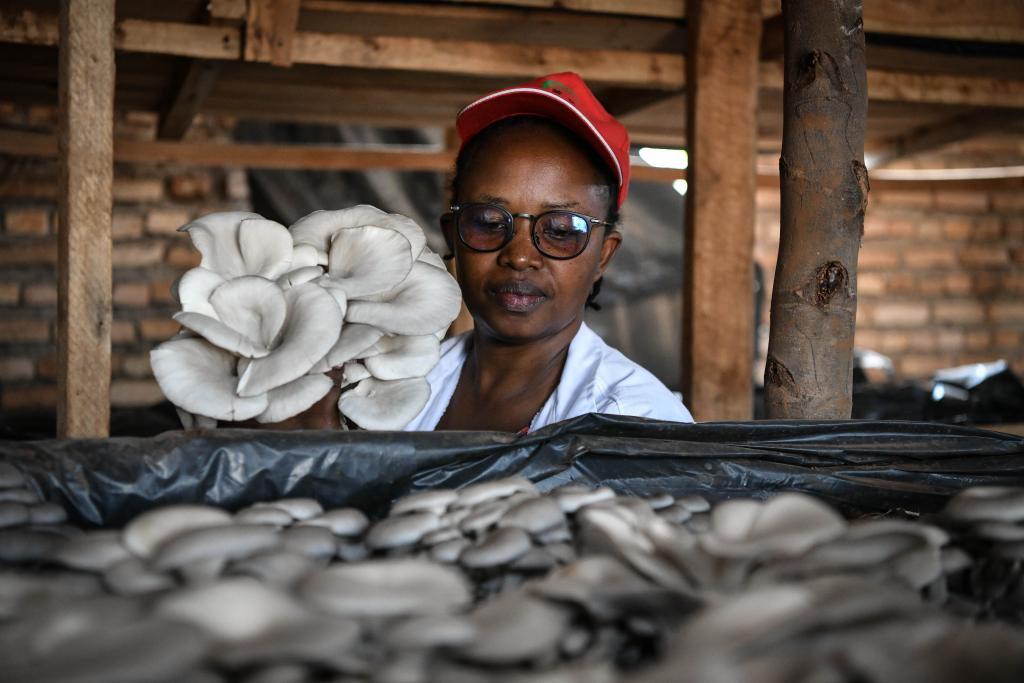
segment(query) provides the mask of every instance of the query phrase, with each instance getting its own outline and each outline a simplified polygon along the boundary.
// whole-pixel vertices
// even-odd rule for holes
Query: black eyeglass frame
[[[614,224],[582,213],[561,209],[547,211],[540,214],[514,213],[499,205],[485,202],[474,202],[476,203],[454,204],[449,207],[451,213],[454,217],[456,230],[458,234],[460,242],[470,250],[480,253],[487,253],[499,251],[509,244],[515,236],[515,218],[527,218],[530,222],[530,230],[531,240],[538,252],[547,258],[558,260],[569,260],[577,257],[585,251],[588,245],[594,226],[600,225],[614,229]],[[540,245],[540,241],[535,229],[539,220],[543,217],[554,213],[567,214],[579,217],[587,221],[588,229],[584,243],[576,253],[570,256],[558,256],[547,253]],[[499,246],[490,249],[479,249],[469,244],[463,236],[459,218],[460,211],[470,207],[487,207],[495,209],[508,216],[511,229],[506,232],[506,236]]]

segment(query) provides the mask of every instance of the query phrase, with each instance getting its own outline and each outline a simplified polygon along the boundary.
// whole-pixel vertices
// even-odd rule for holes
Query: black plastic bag
[[[782,490],[801,490],[827,500],[852,516],[901,509],[917,513],[937,510],[949,495],[971,485],[1024,485],[1024,438],[968,428],[913,422],[761,422],[685,424],[594,414],[559,423],[524,437],[488,432],[289,432],[218,430],[199,435],[171,432],[152,438],[0,442],[0,459],[21,468],[48,500],[64,503],[77,524],[119,526],[144,509],[176,502],[201,502],[233,509],[256,502],[290,496],[312,496],[328,507],[351,505],[382,515],[392,500],[415,490],[459,487],[482,480],[521,473],[546,490],[568,483],[607,484],[621,494],[701,494],[713,500],[739,496],[763,497]]]

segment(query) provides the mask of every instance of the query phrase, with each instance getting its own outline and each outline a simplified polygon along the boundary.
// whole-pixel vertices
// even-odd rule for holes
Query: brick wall
[[[928,378],[936,369],[967,363],[1007,359],[1018,374],[1024,376],[1024,194],[1008,192],[933,191],[871,191],[858,267],[857,346],[881,352],[893,358],[898,375],[907,380]],[[776,191],[760,191],[758,197],[758,218],[755,253],[771,285],[778,245],[779,199]],[[766,353],[767,333],[761,333],[762,353]]]
[[[201,169],[170,166],[115,165],[113,224],[113,248],[112,405],[119,406],[149,405],[163,399],[151,371],[147,354],[154,344],[171,336],[179,328],[169,316],[177,309],[170,298],[170,284],[185,270],[198,264],[198,255],[187,237],[175,229],[197,216],[214,211],[249,209],[248,185],[241,169]],[[56,239],[59,217],[56,210],[57,164],[55,160],[0,157],[0,412],[46,410],[56,403]],[[7,106],[0,108],[0,123],[35,131],[53,131],[56,112],[47,108],[21,109]],[[153,138],[156,121],[151,115],[128,114],[116,123],[118,137]],[[189,137],[208,138],[223,136],[224,122],[212,122],[191,132]]]

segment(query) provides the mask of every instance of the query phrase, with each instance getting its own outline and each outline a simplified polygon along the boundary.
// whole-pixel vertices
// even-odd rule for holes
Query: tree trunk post
[[[783,0],[785,43],[784,129],[780,172],[781,198],[781,235],[771,303],[771,329],[765,376],[766,415],[770,418],[797,419],[849,419],[852,406],[852,365],[856,310],[856,267],[869,188],[863,157],[867,94],[862,4],[854,0]]]

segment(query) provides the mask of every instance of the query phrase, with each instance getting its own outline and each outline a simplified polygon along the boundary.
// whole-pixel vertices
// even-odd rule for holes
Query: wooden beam
[[[1016,43],[1024,42],[1024,3],[1017,0],[898,0],[870,0],[864,3],[864,29],[869,33],[887,33],[962,40]]]
[[[229,21],[243,21],[247,15],[248,0],[208,0],[207,6],[209,13],[211,19]]]
[[[1010,110],[985,110],[958,115],[916,128],[908,133],[887,141],[880,150],[871,155],[871,168],[880,168],[893,161],[932,151],[947,145],[981,135],[992,133],[1018,122],[1024,121],[1024,113]]]
[[[684,251],[682,383],[684,398],[697,420],[742,420],[752,418],[754,331],[753,294],[753,243],[755,220],[757,106],[759,45],[762,26],[760,0],[690,0],[690,45],[688,65],[687,130],[690,178],[687,196]]]
[[[603,13],[666,18],[680,20],[685,18],[685,0],[630,0],[626,3],[622,0],[442,0],[450,4],[461,4],[465,3],[507,5],[539,9],[556,9],[592,13]]]
[[[248,61],[269,62],[274,65],[286,67],[292,65],[292,48],[299,17],[300,0],[249,0],[246,18],[246,38],[243,57]]]
[[[1009,79],[978,76],[960,76],[899,72],[869,68],[867,75],[869,97],[873,100],[931,103],[935,104],[1017,108],[1024,109],[1024,79]],[[761,87],[777,90],[784,88],[783,64],[773,62],[760,64]]]
[[[59,73],[59,141],[60,161],[59,184],[58,307],[58,437],[106,437],[109,432],[111,363],[112,288],[111,233],[112,204],[114,64],[114,0],[62,0],[59,18],[60,36]]]
[[[211,92],[223,67],[223,62],[208,60],[193,60],[189,66],[186,74],[176,92],[173,99],[161,115],[157,136],[162,139],[181,139],[190,127],[194,118]]]

